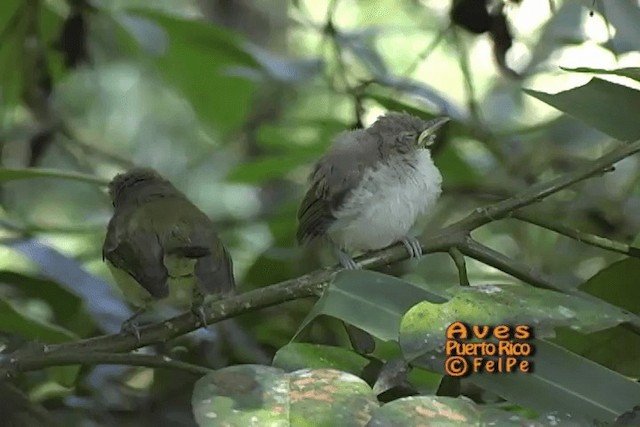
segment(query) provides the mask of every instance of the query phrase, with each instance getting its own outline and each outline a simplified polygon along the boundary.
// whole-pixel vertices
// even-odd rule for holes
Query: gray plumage
[[[420,214],[431,208],[440,194],[441,176],[432,161],[427,147],[434,137],[437,129],[449,119],[443,118],[426,121],[405,113],[389,113],[379,118],[370,128],[343,132],[336,137],[332,146],[316,164],[310,176],[309,187],[298,212],[299,224],[296,237],[300,243],[307,243],[321,237],[327,237],[341,249],[371,250],[381,248],[401,240]]]

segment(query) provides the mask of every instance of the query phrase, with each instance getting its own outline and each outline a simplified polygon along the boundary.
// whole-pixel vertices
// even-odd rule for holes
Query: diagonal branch
[[[461,220],[442,229],[421,242],[424,253],[445,252],[456,247],[464,254],[500,269],[533,285],[573,293],[579,292],[560,288],[545,276],[470,239],[469,233],[480,226],[508,216],[517,209],[530,205],[573,184],[610,170],[612,165],[622,159],[640,151],[640,140],[618,148],[573,172],[533,186],[525,192],[484,208],[478,209]],[[46,352],[29,349],[19,350],[0,359],[0,378],[12,373],[36,370],[51,365],[51,359],[69,363],[97,363],[95,354],[105,352],[121,353],[186,334],[196,329],[200,320],[188,312],[170,319],[141,328],[139,342],[133,335],[119,334],[96,337],[78,341],[48,346]],[[300,298],[315,297],[321,294],[338,269],[334,267],[318,270],[306,275],[211,303],[205,310],[207,323],[212,324],[239,315]],[[373,268],[406,259],[410,256],[402,244],[369,253],[357,258],[358,265],[363,268]],[[640,322],[633,324],[634,330],[640,330]]]
[[[532,213],[519,210],[510,214],[513,218],[544,228],[578,241],[592,246],[633,257],[640,258],[640,248],[635,247],[621,242],[616,241],[600,236],[580,231],[564,225],[551,221],[544,217]]]

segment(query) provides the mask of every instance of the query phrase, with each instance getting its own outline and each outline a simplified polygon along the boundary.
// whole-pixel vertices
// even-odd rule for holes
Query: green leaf
[[[315,317],[322,315],[333,316],[359,328],[384,341],[397,340],[401,319],[405,312],[415,304],[426,299],[435,302],[443,302],[447,300],[417,285],[390,276],[366,270],[344,270],[339,272],[302,323],[296,335],[300,333]]]
[[[534,339],[531,343],[537,348],[533,360],[535,364],[534,372],[524,375],[473,374],[467,380],[512,402],[540,411],[561,410],[609,421],[629,409],[640,400],[640,385],[610,370],[548,342]],[[301,329],[305,327],[318,315],[328,315],[341,319],[385,341],[398,339],[402,316],[414,305],[424,300],[442,304],[448,299],[443,295],[439,295],[423,287],[392,277],[369,271],[344,271],[339,273],[301,325]],[[442,373],[444,364],[443,358],[431,354],[412,361],[415,366]],[[599,320],[586,320],[582,327],[598,324]]]
[[[77,336],[71,332],[61,327],[52,324],[46,323],[26,315],[12,305],[7,299],[0,297],[0,331],[19,335],[28,339],[43,343],[58,343],[77,339]]]
[[[471,325],[530,325],[536,337],[541,338],[554,335],[554,328],[561,326],[571,326],[573,330],[590,332],[611,327],[627,321],[631,315],[610,305],[548,290],[526,286],[504,285],[483,285],[477,286],[452,288],[453,297],[447,302],[442,304],[434,304],[427,301],[419,303],[408,311],[403,317],[400,329],[399,341],[404,354],[410,358],[444,349],[447,327],[455,322],[461,322]]]
[[[623,141],[633,141],[640,138],[640,122],[636,114],[640,109],[640,91],[600,79],[594,78],[585,85],[555,94],[551,94],[525,89],[524,92],[564,112],[613,137]]]
[[[253,365],[226,367],[203,377],[196,383],[192,399],[192,405],[195,419],[200,427],[227,425],[234,426],[312,426],[316,427],[363,425],[370,417],[370,413],[378,406],[377,401],[368,385],[362,380],[352,375],[331,369],[301,370],[290,373],[272,367]]]
[[[73,180],[106,186],[108,181],[98,177],[91,175],[52,169],[28,168],[0,168],[0,182],[25,179],[42,178],[52,178]]]
[[[640,379],[640,335],[620,326],[605,330],[585,335],[566,328],[558,329],[556,337],[552,341],[575,353],[587,358],[629,377]]]
[[[223,135],[242,125],[250,110],[255,84],[244,77],[233,75],[232,70],[241,67],[257,68],[258,64],[243,47],[244,41],[234,33],[201,20],[182,19],[146,10],[131,11],[128,18],[151,20],[165,30],[169,37],[169,44],[165,54],[155,58],[158,68],[165,76],[187,98],[202,121],[212,123]]]
[[[483,407],[464,397],[420,396],[412,396],[393,401],[376,410],[366,427],[415,426],[498,426],[503,427],[518,426],[541,427],[545,426],[570,427],[579,427],[584,426],[576,417],[569,414],[561,415],[555,414],[542,417],[537,422],[517,415],[512,412]]]
[[[580,289],[603,300],[623,308],[633,313],[640,314],[640,279],[640,259],[634,258],[628,258],[612,264],[598,272],[580,287]]]
[[[321,368],[334,369],[351,373],[355,375],[360,375],[363,369],[369,362],[369,360],[353,351],[344,348],[324,345],[301,343],[291,343],[278,350],[273,360],[273,366],[278,367],[290,372],[300,369],[309,368],[317,369]]]
[[[90,318],[83,309],[83,300],[75,294],[66,289],[58,283],[54,281],[37,277],[33,277],[19,273],[5,270],[0,270],[0,283],[2,283],[14,286],[20,293],[28,298],[37,299],[45,301],[52,310],[58,323],[71,330],[77,334],[83,336],[90,332],[94,326]]]
[[[559,67],[566,71],[584,73],[604,74],[611,75],[616,75],[626,77],[640,82],[640,67],[632,67],[616,69],[611,70],[594,68],[582,67],[575,68]]]

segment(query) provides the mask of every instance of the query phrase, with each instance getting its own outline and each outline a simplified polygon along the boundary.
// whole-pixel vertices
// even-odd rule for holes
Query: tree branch
[[[633,257],[640,258],[640,248],[635,247],[624,243],[611,240],[607,238],[577,230],[562,224],[555,223],[541,216],[528,212],[514,211],[511,216],[516,219],[544,228],[586,244]]]
[[[463,219],[440,230],[421,242],[424,253],[445,252],[456,247],[464,254],[500,269],[532,285],[595,298],[575,290],[560,288],[543,274],[536,271],[472,240],[468,235],[471,231],[490,222],[506,217],[519,208],[532,204],[571,185],[607,171],[618,161],[640,151],[640,140],[618,148],[574,172],[533,186],[525,192],[505,200],[474,211]],[[102,352],[120,353],[167,340],[196,330],[199,320],[190,311],[167,320],[140,328],[140,339],[125,333],[90,338],[79,341],[47,346],[47,352],[23,349],[6,356],[0,362],[0,378],[12,373],[36,370],[53,364],[52,360],[73,364],[81,364],[93,357],[98,364]],[[339,268],[333,267],[319,270],[306,275],[214,302],[205,308],[207,324],[213,324],[232,317],[292,300],[320,295]],[[361,268],[373,268],[406,259],[410,256],[401,244],[357,257],[356,261]],[[640,330],[640,322],[633,322],[634,330]],[[86,354],[98,354],[87,358]]]

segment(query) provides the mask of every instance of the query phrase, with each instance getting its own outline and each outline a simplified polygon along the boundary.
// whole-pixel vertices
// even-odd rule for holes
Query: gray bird
[[[331,147],[316,164],[309,178],[310,186],[299,208],[297,238],[300,243],[305,244],[320,238],[328,240],[340,264],[346,269],[356,269],[357,265],[347,251],[370,251],[386,247],[397,242],[402,242],[412,257],[420,257],[423,252],[417,239],[408,235],[418,216],[432,210],[441,192],[441,174],[433,162],[428,147],[433,143],[438,129],[450,119],[443,116],[427,121],[405,113],[390,112],[380,117],[368,128],[343,132],[336,137]]]

